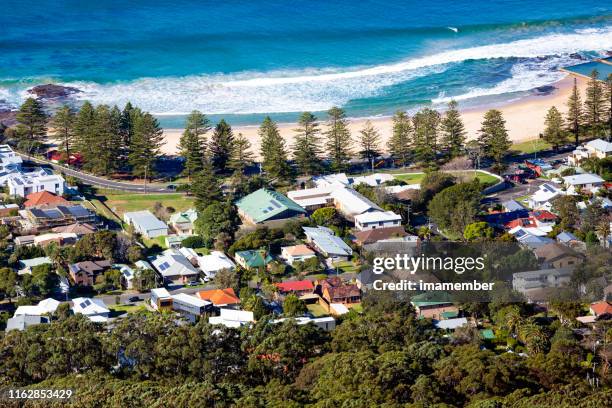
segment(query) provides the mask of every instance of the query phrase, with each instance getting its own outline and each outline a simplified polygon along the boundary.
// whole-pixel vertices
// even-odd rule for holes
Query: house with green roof
[[[235,259],[238,264],[244,268],[249,270],[265,267],[274,259],[263,249],[258,250],[251,250],[237,251],[235,254]]]
[[[305,216],[306,210],[290,199],[283,195],[275,191],[262,188],[242,198],[235,203],[238,209],[238,213],[245,224],[256,225],[279,223],[285,220],[292,218]]]
[[[195,209],[189,209],[182,212],[178,212],[171,215],[169,222],[170,226],[180,235],[194,235],[194,224],[198,216]]]
[[[459,310],[453,303],[448,293],[444,292],[425,292],[411,297],[411,303],[414,308],[418,318],[430,318],[438,320],[449,319],[449,316],[458,315]]]

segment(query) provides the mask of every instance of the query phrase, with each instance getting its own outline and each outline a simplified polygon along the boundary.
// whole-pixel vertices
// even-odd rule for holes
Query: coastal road
[[[15,152],[25,161],[48,166],[52,168],[56,171],[61,172],[68,176],[74,177],[84,183],[92,186],[130,192],[137,192],[144,193],[145,189],[143,184],[138,184],[123,182],[119,182],[96,176],[80,171],[74,170],[62,165],[54,163],[48,160],[38,158],[26,155],[19,152]],[[148,193],[176,193],[176,191],[161,185],[151,184],[147,184],[146,191]]]

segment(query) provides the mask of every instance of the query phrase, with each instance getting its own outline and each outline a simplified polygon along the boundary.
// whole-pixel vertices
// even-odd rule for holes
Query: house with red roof
[[[61,205],[70,205],[70,202],[62,197],[50,192],[46,191],[39,191],[41,192],[32,193],[26,196],[26,200],[24,204],[25,208],[54,207]]]
[[[312,293],[314,289],[313,283],[309,280],[302,280],[298,281],[287,281],[274,284],[278,288],[281,295],[285,295],[293,293],[298,296],[303,296],[301,295]]]
[[[196,294],[200,299],[208,301],[212,303],[216,307],[237,307],[240,303],[240,299],[236,295],[233,288],[226,288],[224,289],[217,289],[200,291]]]
[[[612,317],[612,304],[609,303],[611,302],[603,301],[599,301],[601,302],[592,303],[590,306],[590,313],[597,319],[605,315]]]

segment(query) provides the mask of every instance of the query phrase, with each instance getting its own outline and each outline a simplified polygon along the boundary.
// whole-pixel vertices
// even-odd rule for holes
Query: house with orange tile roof
[[[297,261],[304,261],[307,259],[315,257],[316,253],[306,245],[300,244],[301,245],[287,246],[281,248],[281,257],[290,265]]]
[[[612,318],[612,305],[610,302],[604,301],[599,301],[601,302],[592,303],[590,306],[590,313],[596,318],[600,318],[601,316],[608,315]]]
[[[41,192],[32,193],[27,196],[24,205],[26,208],[31,207],[37,208],[38,207],[54,207],[60,205],[70,205],[69,201],[68,201],[62,197],[48,191],[39,191]]]
[[[216,307],[235,307],[240,304],[240,299],[236,295],[233,288],[227,288],[223,289],[217,289],[201,291],[198,292],[197,295],[200,299],[208,301],[212,303]]]

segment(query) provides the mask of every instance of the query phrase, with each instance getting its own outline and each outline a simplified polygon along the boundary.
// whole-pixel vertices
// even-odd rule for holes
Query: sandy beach
[[[566,102],[573,84],[573,76],[568,76],[553,85],[556,89],[544,95],[532,95],[519,100],[500,105],[475,109],[462,110],[462,116],[470,139],[477,137],[484,113],[491,108],[502,110],[511,140],[517,142],[537,138],[544,128],[544,119],[547,111],[551,106],[555,106],[564,114],[566,110]],[[176,154],[178,143],[183,129],[164,129],[166,142],[161,151],[167,154]],[[252,145],[252,149],[255,156],[259,156],[259,145],[258,126],[233,127],[235,134],[241,133],[249,139]],[[379,129],[381,136],[383,150],[386,146],[386,143],[392,132],[392,122],[390,117],[373,118],[371,120],[375,127]],[[295,123],[280,123],[279,128],[280,132],[287,142],[287,146],[292,146],[293,142]],[[351,134],[356,138],[366,119],[355,119],[350,121]],[[587,80],[578,77],[578,84],[583,96]]]

